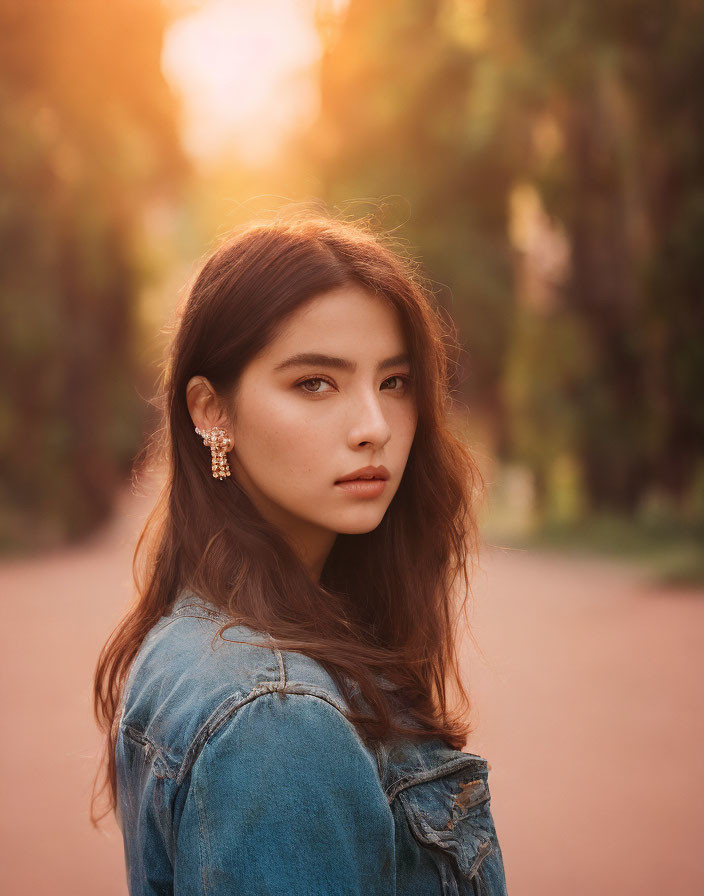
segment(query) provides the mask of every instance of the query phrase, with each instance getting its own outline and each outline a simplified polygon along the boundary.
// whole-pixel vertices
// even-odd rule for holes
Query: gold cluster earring
[[[227,457],[227,452],[231,446],[232,440],[221,428],[215,427],[207,431],[201,431],[197,426],[194,431],[203,437],[203,444],[211,448],[212,470],[213,477],[220,479],[230,476],[231,474]]]

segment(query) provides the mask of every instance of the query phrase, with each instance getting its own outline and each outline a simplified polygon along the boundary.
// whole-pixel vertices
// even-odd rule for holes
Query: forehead
[[[406,347],[399,314],[389,300],[368,291],[358,285],[345,285],[312,298],[294,312],[285,320],[276,336],[268,346],[267,353],[270,357],[292,351],[318,351],[353,358],[361,358],[398,353]]]

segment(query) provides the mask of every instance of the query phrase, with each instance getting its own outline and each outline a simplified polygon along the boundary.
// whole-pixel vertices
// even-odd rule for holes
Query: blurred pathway
[[[489,758],[492,808],[504,854],[509,896],[591,896],[595,892],[618,896],[700,896],[704,891],[704,861],[701,847],[704,817],[704,591],[653,588],[635,568],[608,561],[492,549],[482,562],[486,575],[477,577],[470,623],[486,659],[471,648],[464,667],[477,707],[467,748]]]
[[[0,566],[0,688],[6,732],[0,744],[0,768],[2,772],[2,805],[0,809],[0,892],[5,896],[127,896],[120,830],[109,816],[102,821],[103,833],[96,831],[89,821],[90,793],[102,745],[92,713],[92,680],[99,650],[131,599],[131,560],[137,535],[155,499],[132,496],[126,492],[112,524],[81,546],[46,554],[40,559],[7,563]]]
[[[489,757],[492,806],[503,849],[510,896],[591,896],[595,890],[620,896],[653,896],[664,893],[692,896],[704,892],[704,872],[699,850],[704,821],[704,702],[701,685],[704,669],[704,593],[653,590],[636,570],[614,563],[493,549],[485,554],[476,582],[471,624],[484,658],[468,643],[465,671],[475,700],[474,731],[467,748]],[[131,593],[131,560],[136,536],[154,498],[126,496],[114,523],[82,547],[0,566],[0,687],[6,723],[0,758],[3,800],[0,812],[0,892],[9,896],[93,896],[126,896],[121,838],[113,821],[103,820],[104,833],[95,832],[88,819],[89,796],[100,744],[91,709],[91,682],[98,650],[125,608]]]

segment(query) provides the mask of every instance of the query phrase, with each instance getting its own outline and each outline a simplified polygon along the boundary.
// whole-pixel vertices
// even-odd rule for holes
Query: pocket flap
[[[412,833],[420,843],[447,851],[452,855],[461,874],[468,878],[474,876],[482,862],[493,850],[491,818],[488,811],[490,797],[486,772],[475,762],[469,762],[454,768],[446,768],[441,775],[428,780],[412,783],[400,790],[397,795],[403,807]]]

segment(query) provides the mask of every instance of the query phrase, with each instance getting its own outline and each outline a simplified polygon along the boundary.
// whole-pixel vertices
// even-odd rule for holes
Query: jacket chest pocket
[[[441,896],[507,896],[502,856],[490,808],[490,796],[488,784],[488,765],[482,757],[450,750],[452,757],[436,763],[427,763],[426,767],[407,774],[398,780],[387,795],[391,803],[395,798],[400,803],[410,831],[417,844],[430,855],[438,871]]]

